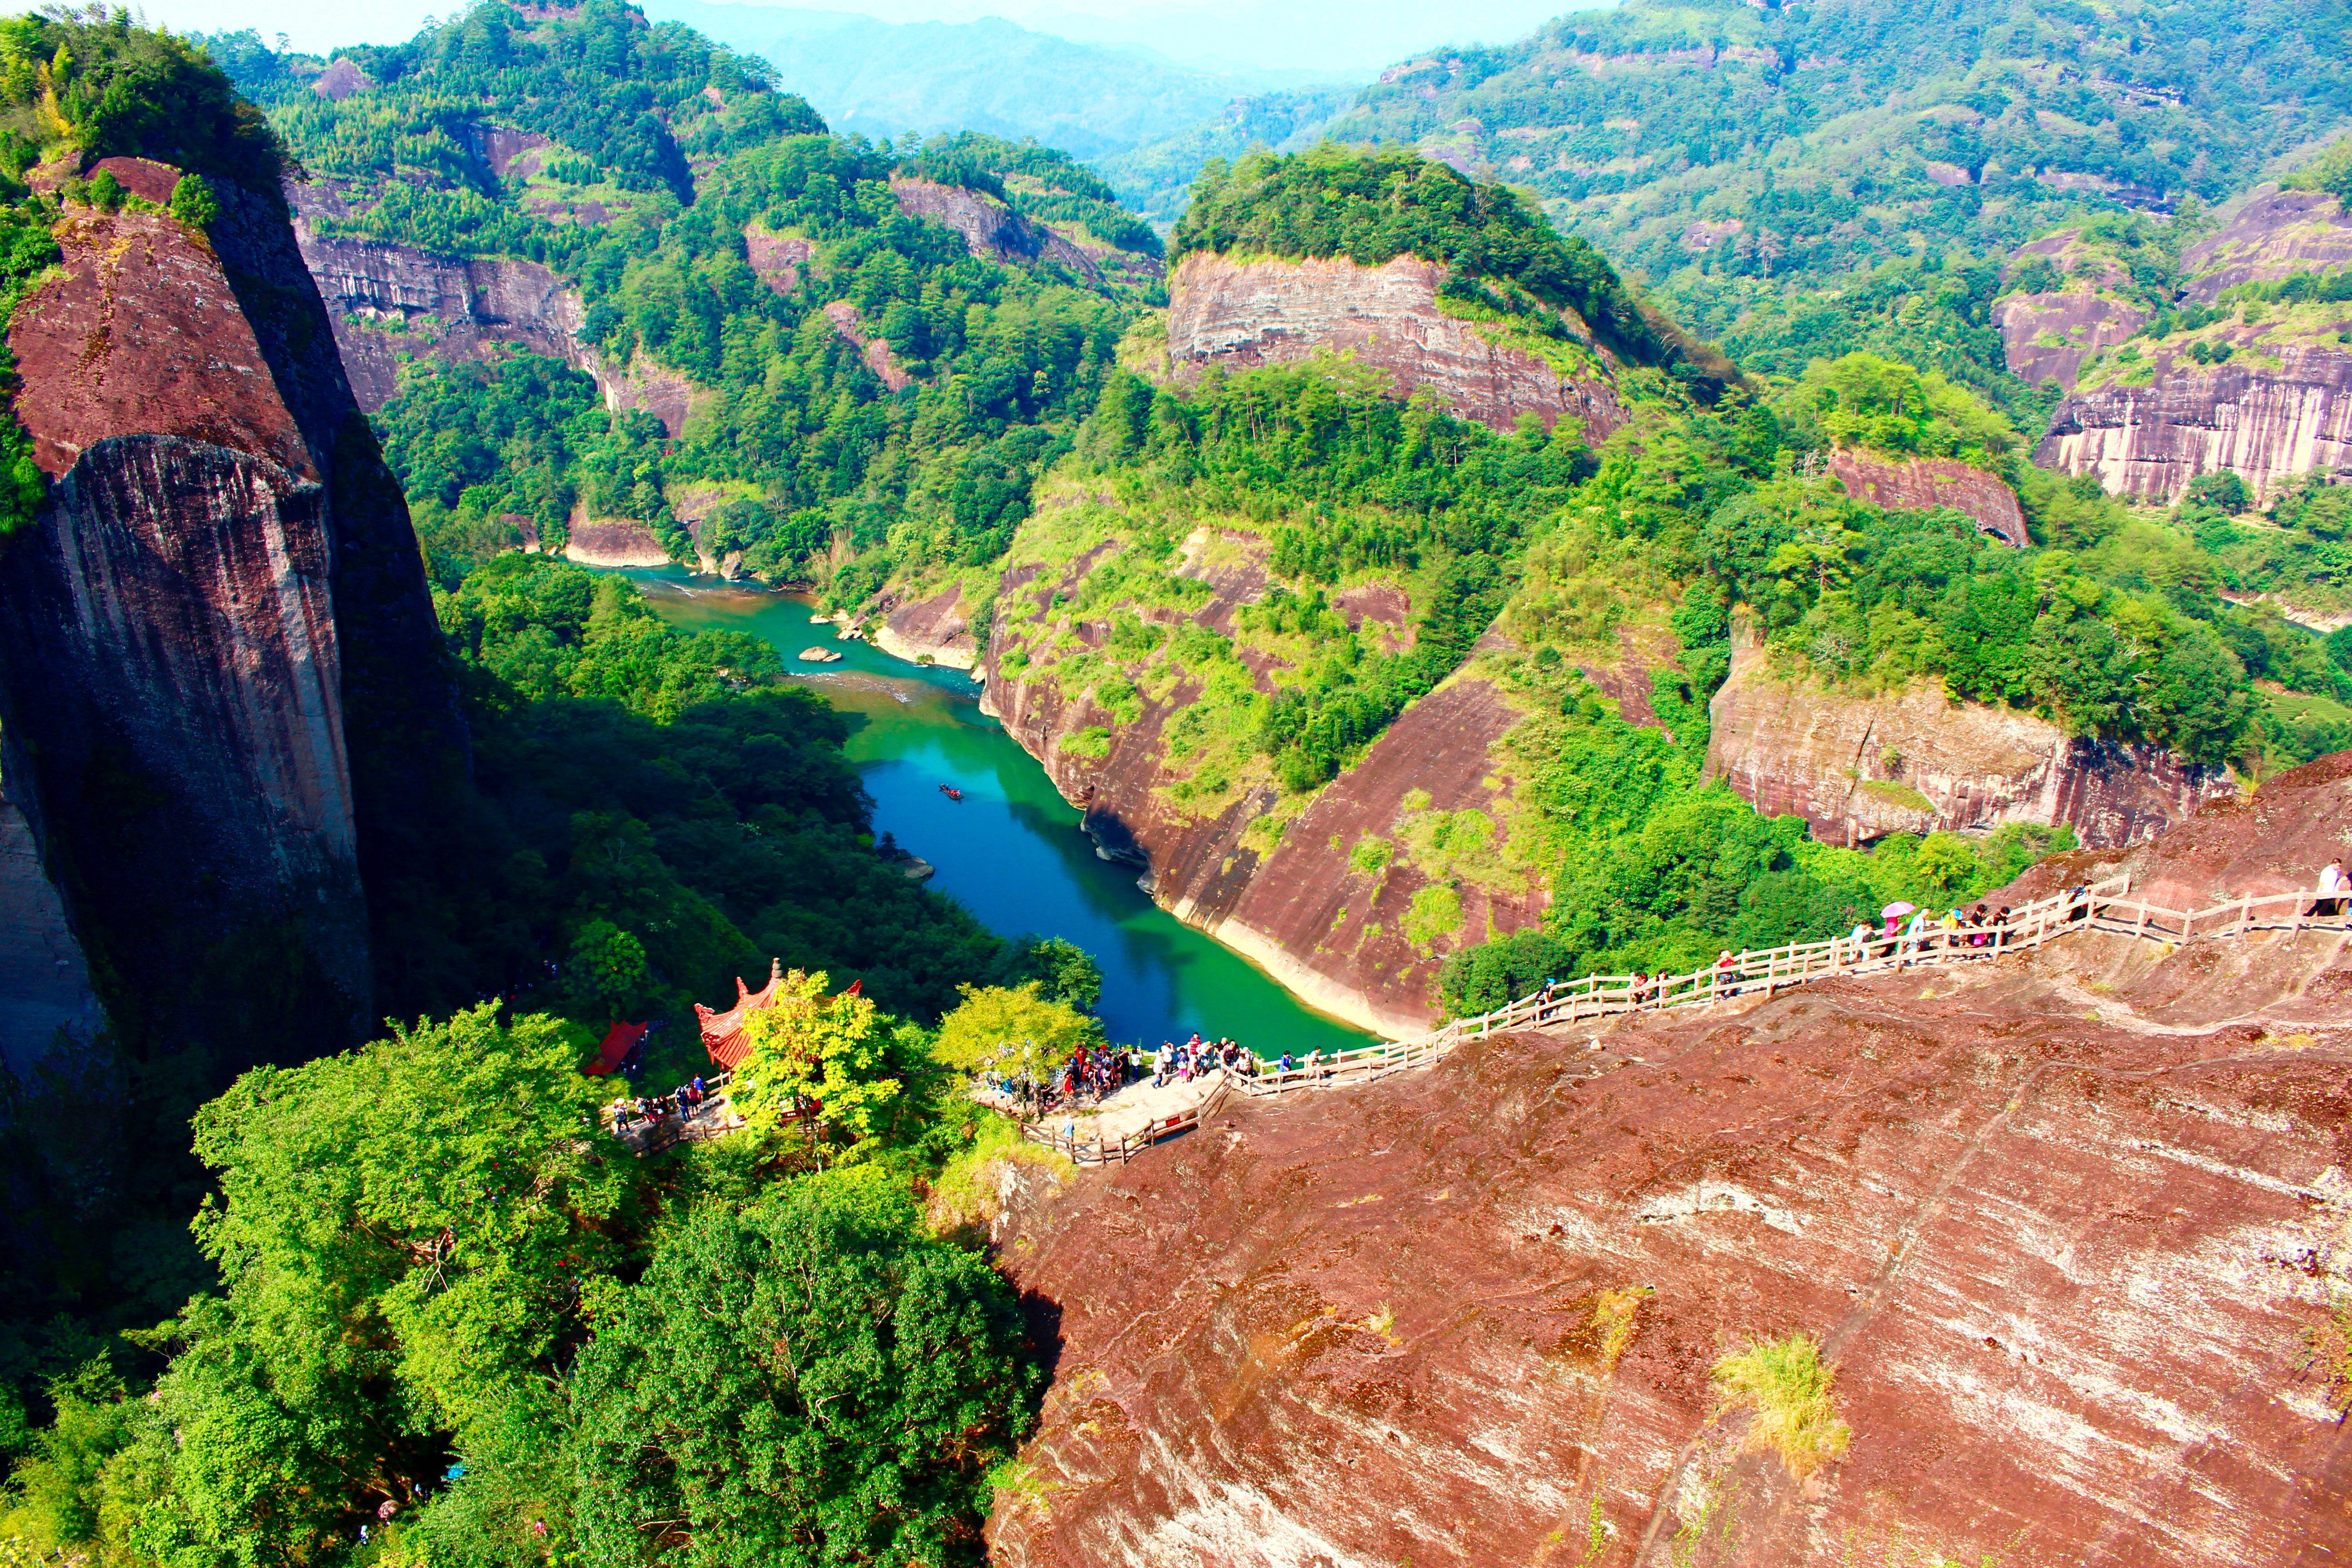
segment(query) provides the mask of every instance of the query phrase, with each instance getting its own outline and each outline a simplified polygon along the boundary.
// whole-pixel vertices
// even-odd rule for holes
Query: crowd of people
[[[614,1135],[625,1136],[635,1130],[655,1127],[668,1118],[690,1119],[712,1098],[709,1087],[698,1075],[667,1093],[652,1097],[618,1096],[607,1109]]]

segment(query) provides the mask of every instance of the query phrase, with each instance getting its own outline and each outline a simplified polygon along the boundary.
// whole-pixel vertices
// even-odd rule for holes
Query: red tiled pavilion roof
[[[772,959],[772,972],[766,985],[758,993],[751,993],[739,975],[737,982],[739,995],[735,1006],[721,1014],[698,1003],[695,1007],[704,1044],[713,1065],[732,1071],[748,1053],[751,1043],[742,1027],[747,1015],[772,1006],[782,977],[781,959]]]
[[[650,1029],[652,1024],[615,1022],[604,1038],[596,1058],[583,1069],[586,1076],[604,1076],[615,1070]]]

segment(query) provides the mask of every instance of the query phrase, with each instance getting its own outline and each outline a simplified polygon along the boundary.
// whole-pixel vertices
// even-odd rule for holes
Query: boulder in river
[[[818,646],[812,646],[802,650],[797,657],[803,661],[820,663],[839,662],[845,657],[840,651]]]

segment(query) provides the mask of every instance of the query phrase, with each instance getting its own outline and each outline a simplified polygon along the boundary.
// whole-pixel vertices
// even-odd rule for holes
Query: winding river
[[[953,896],[1000,934],[1031,932],[1065,938],[1095,954],[1105,974],[1099,1013],[1112,1039],[1152,1045],[1191,1034],[1234,1037],[1266,1056],[1360,1046],[1369,1037],[1303,1005],[1261,969],[1156,906],[1136,885],[1135,868],[1102,859],[1041,766],[978,707],[979,683],[959,671],[911,665],[860,641],[837,641],[833,625],[813,621],[810,605],[784,595],[726,584],[673,568],[629,572],[658,615],[682,628],[750,631],[783,652],[793,670],[857,722],[847,751],[876,803],[876,826],[937,868],[931,886]],[[804,664],[796,656],[813,645],[841,652],[838,664]],[[940,792],[942,783],[963,792],[961,803]]]

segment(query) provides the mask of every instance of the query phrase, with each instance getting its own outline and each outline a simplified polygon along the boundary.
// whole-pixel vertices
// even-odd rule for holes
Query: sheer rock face
[[[1100,272],[1085,250],[1042,224],[1036,224],[983,193],[918,178],[893,178],[889,185],[901,213],[945,225],[961,234],[971,255],[995,260],[1017,263],[1041,260],[1062,265],[1089,282],[1100,282]]]
[[[2352,353],[2334,342],[2265,340],[2263,326],[2241,322],[2219,334],[2237,350],[2237,358],[2219,365],[2205,365],[2170,349],[2151,352],[2136,386],[2116,380],[2072,393],[2054,411],[2032,458],[2037,465],[2072,474],[2095,474],[2110,492],[2160,505],[2176,501],[2200,475],[2233,469],[2263,497],[2313,468],[2352,466]],[[2318,193],[2271,191],[2250,199],[2221,229],[2187,248],[2182,259],[2184,303],[2210,304],[2231,285],[2303,272],[2332,272],[2352,263],[2352,218],[2334,198]],[[2349,308],[2338,326],[2352,327]]]
[[[64,265],[17,309],[8,337],[24,383],[16,405],[54,488],[34,525],[0,547],[0,709],[10,781],[119,1028],[136,1039],[196,1043],[252,1027],[278,996],[313,1011],[311,1049],[338,1043],[371,1016],[365,871],[415,852],[435,782],[463,772],[465,739],[406,510],[345,381],[326,319],[281,208],[228,189],[223,216],[201,237],[159,214],[70,211],[58,226]],[[247,1053],[285,1048],[291,1041],[246,1038]]]
[[[2170,504],[2197,476],[2228,469],[2237,471],[2259,494],[2267,495],[2295,476],[2317,468],[2352,466],[2352,353],[2336,345],[2281,345],[2276,369],[2235,361],[2210,368],[2168,351],[2154,356],[2154,378],[2145,386],[2111,384],[2073,395],[2059,405],[2033,455],[2036,465],[2071,474],[2095,474],[2108,491],[2152,503]]]
[[[583,505],[576,505],[568,523],[562,553],[568,560],[602,568],[656,567],[670,563],[669,552],[648,525],[636,519],[595,517],[587,514]]]
[[[2015,493],[1999,477],[1952,459],[1912,458],[1899,463],[1861,452],[1833,449],[1828,459],[1831,471],[1850,496],[1889,510],[1951,509],[1969,517],[1982,531],[2021,549],[2029,542],[2025,521]]]
[[[1335,353],[1390,375],[1402,397],[1426,386],[1457,416],[1510,431],[1523,414],[1536,414],[1549,428],[1565,416],[1580,422],[1587,441],[1596,445],[1624,422],[1624,410],[1607,381],[1567,378],[1534,354],[1489,342],[1473,322],[1440,311],[1436,293],[1447,272],[1443,266],[1407,255],[1369,268],[1346,258],[1236,262],[1197,251],[1181,260],[1172,278],[1167,349],[1171,373],[1187,382],[1213,364],[1238,370]]]
[[[60,1030],[76,1042],[89,1043],[103,1026],[103,1016],[91,988],[85,955],[68,921],[61,896],[42,864],[23,811],[0,794],[0,1065],[23,1082],[36,1063],[57,1045]]]
[[[1006,674],[998,660],[1004,638],[992,636],[984,663],[984,707],[1042,763],[1105,854],[1142,868],[1141,884],[1162,907],[1255,960],[1313,1005],[1370,1029],[1412,1034],[1434,1021],[1434,976],[1448,952],[1533,921],[1544,908],[1545,892],[1531,885],[1456,886],[1460,925],[1413,942],[1405,918],[1432,879],[1401,854],[1374,870],[1351,866],[1350,852],[1366,837],[1397,844],[1409,794],[1426,792],[1423,811],[1500,813],[1508,807],[1491,749],[1518,717],[1487,682],[1458,679],[1411,705],[1359,763],[1331,782],[1271,845],[1245,832],[1278,798],[1270,781],[1249,787],[1220,810],[1192,816],[1171,800],[1164,728],[1201,694],[1190,678],[1160,700],[1144,694],[1139,718],[1126,724],[1086,697],[1066,699],[1051,676],[1027,681]],[[1189,618],[1230,634],[1237,609],[1264,593],[1263,541],[1228,535],[1213,563],[1181,568],[1216,590]],[[1044,604],[1057,591],[1070,595],[1100,553],[1083,556],[1057,577],[1016,563],[999,592],[1000,607],[1024,594]],[[1366,594],[1340,602],[1342,612],[1401,646],[1409,636],[1402,594]],[[1108,728],[1107,754],[1092,759],[1069,745],[1083,729]],[[1084,624],[1079,636],[1097,647],[1108,637],[1108,619]],[[1265,689],[1272,686],[1262,657],[1245,653]],[[1204,563],[1210,553],[1196,535],[1187,559]],[[1173,610],[1146,610],[1147,620],[1173,621]]]
[[[2184,248],[2181,258],[2182,299],[2194,303],[2211,303],[2227,289],[2242,282],[2279,279],[2294,272],[2326,272],[2352,265],[2352,216],[2336,198],[2325,193],[2268,189],[2254,195],[2221,228]]]
[[[395,395],[400,353],[422,351],[447,363],[485,361],[514,350],[556,357],[604,381],[602,360],[579,336],[586,316],[581,297],[543,266],[508,259],[459,259],[437,256],[406,246],[318,236],[316,219],[350,214],[337,184],[320,179],[287,186],[303,260],[326,303],[349,379],[364,409],[374,413]],[[399,328],[404,335],[395,339],[385,328]]]
[[[2009,294],[1993,305],[1994,324],[2002,336],[2007,368],[2036,386],[2053,382],[2071,392],[2083,363],[2100,350],[2128,341],[2151,317],[2146,309],[2104,294],[2084,290]]]
[[[2167,949],[2121,937],[2074,937],[2000,966],[1852,982],[1466,1047],[1429,1070],[1276,1103],[1232,1102],[1207,1127],[1118,1169],[1014,1190],[995,1237],[1055,1357],[1041,1426],[1023,1452],[1039,1489],[1002,1495],[988,1527],[992,1561],[1021,1568],[1206,1563],[1326,1568],[1416,1563],[1802,1565],[1928,1560],[2096,1564],[2317,1563],[2352,1554],[2352,1436],[2318,1356],[2347,1269],[2348,973],[2333,935]],[[1710,1366],[1754,1339],[1818,1335],[1851,1446],[1800,1484],[1776,1452],[1745,1446],[1753,1416],[1719,1408]],[[2259,858],[2262,835],[2352,824],[2342,771],[2273,784],[2270,816],[2232,815],[2239,854]]]
[[[1981,831],[2009,821],[2071,825],[2085,845],[2106,847],[2142,840],[2237,788],[2225,769],[2192,765],[2157,747],[2069,737],[2056,726],[2032,715],[1948,700],[1935,685],[1894,697],[1850,698],[1771,676],[1763,649],[1736,650],[1731,675],[1714,699],[1706,776],[1723,780],[1763,814],[1804,816],[1816,840],[1855,845],[1895,832]]]

